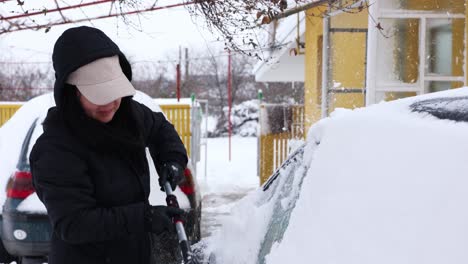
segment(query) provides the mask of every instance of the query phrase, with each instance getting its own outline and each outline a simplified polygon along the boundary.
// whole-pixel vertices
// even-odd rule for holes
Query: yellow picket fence
[[[293,140],[304,140],[304,109],[303,105],[292,105],[287,106],[287,119],[284,115],[283,118],[275,118],[275,120],[280,122],[281,130],[270,128],[275,125],[270,122],[268,125],[262,122],[262,119],[266,118],[268,105],[261,105],[260,123],[259,152],[258,172],[260,177],[260,184],[263,184],[274,171],[279,168],[291,152],[293,149]]]
[[[182,104],[178,105],[159,105],[167,118],[174,126],[185,146],[187,151],[188,156],[190,157],[191,153],[191,106]]]
[[[186,147],[189,157],[191,150],[191,133],[190,126],[191,118],[190,113],[191,109],[190,105],[160,105],[161,109],[165,114],[167,118],[174,126]],[[4,104],[0,103],[0,127],[10,119],[13,115],[22,105],[21,103],[6,103]]]
[[[2,104],[4,103],[0,103],[0,127],[10,119],[13,115],[22,105],[21,103],[17,103],[13,104],[8,103]]]

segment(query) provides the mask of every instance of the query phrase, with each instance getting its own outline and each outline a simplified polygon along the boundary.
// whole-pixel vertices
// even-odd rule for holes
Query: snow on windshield
[[[286,227],[290,212],[294,205],[300,190],[299,185],[304,175],[304,169],[297,169],[297,167],[302,167],[303,151],[301,150],[289,164],[278,170],[276,180],[269,184],[267,191],[259,190],[247,196],[238,202],[234,207],[229,209],[230,216],[222,219],[222,226],[210,237],[201,242],[197,247],[202,247],[204,252],[204,257],[210,258],[210,263],[236,263],[249,264],[257,263],[258,260],[262,261],[272,245]],[[271,236],[267,235],[271,232]]]

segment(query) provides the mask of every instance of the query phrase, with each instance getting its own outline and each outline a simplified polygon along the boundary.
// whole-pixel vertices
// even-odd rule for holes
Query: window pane
[[[429,81],[425,83],[427,93],[428,92],[435,92],[447,90],[454,88],[459,88],[463,86],[463,83],[461,82],[433,81]]]
[[[427,19],[426,38],[426,52],[427,50],[426,58],[425,73],[450,76],[463,76],[464,40],[464,19]]]
[[[379,34],[378,39],[378,54],[377,67],[378,77],[377,79],[380,84],[387,83],[415,83],[418,81],[419,63],[419,19],[380,19],[379,21],[383,29]]]
[[[464,13],[465,9],[464,4],[465,1],[459,0],[444,0],[440,1],[428,0],[383,0],[385,1],[380,1],[381,7],[387,9],[399,9],[414,10],[433,11],[433,10],[445,12],[460,13]]]

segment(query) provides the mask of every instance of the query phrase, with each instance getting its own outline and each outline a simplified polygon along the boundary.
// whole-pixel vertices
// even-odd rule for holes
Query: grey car
[[[15,171],[9,176],[6,188],[6,199],[1,212],[0,233],[1,238],[0,249],[0,263],[7,263],[14,261],[21,264],[30,263],[40,263],[47,262],[47,257],[50,247],[50,239],[52,230],[45,207],[38,199],[32,184],[32,177],[29,162],[29,154],[37,138],[42,132],[42,119],[37,117],[29,126],[21,145]],[[189,202],[183,207],[187,212],[187,217],[184,223],[188,238],[193,243],[200,241],[201,201],[196,179],[190,162],[185,171],[185,180],[179,186],[178,198]],[[153,237],[153,253],[168,263],[175,263],[179,261],[178,242],[175,237],[172,238],[164,234],[160,237]],[[36,205],[40,204],[43,209],[37,210],[23,206],[32,200]],[[15,120],[15,122],[26,122],[23,120]],[[158,176],[150,175],[154,178]]]

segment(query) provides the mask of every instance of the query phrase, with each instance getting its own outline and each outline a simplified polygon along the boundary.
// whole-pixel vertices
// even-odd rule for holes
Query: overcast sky
[[[44,30],[34,31],[21,31],[0,35],[0,46],[1,50],[0,61],[31,62],[37,62],[50,61],[53,45],[62,32],[68,28],[83,25],[94,26],[100,28],[116,42],[124,53],[134,62],[141,61],[150,61],[165,60],[169,57],[174,58],[178,57],[179,46],[200,50],[215,50],[222,46],[222,42],[217,41],[217,37],[205,29],[204,21],[199,21],[195,24],[192,18],[184,7],[173,8],[148,12],[141,15],[130,16],[133,26],[127,26],[121,18],[111,18],[94,21],[93,23],[70,24],[61,26],[55,26],[46,34]],[[172,0],[160,0],[157,5],[174,4]],[[5,15],[6,5],[0,6]],[[82,11],[73,11],[77,13]]]

